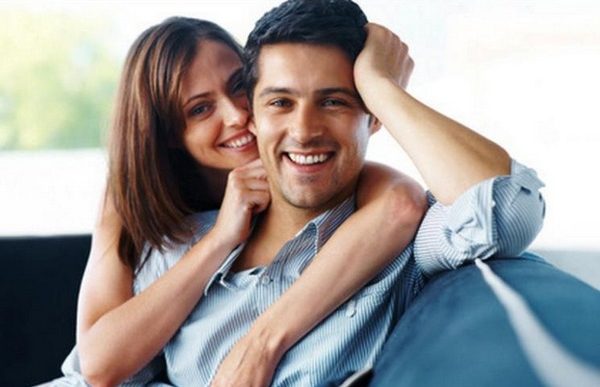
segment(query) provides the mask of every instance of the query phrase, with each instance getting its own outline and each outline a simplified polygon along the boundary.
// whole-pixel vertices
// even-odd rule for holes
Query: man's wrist
[[[369,111],[375,115],[378,119],[383,120],[386,112],[390,109],[390,105],[395,109],[393,110],[400,108],[402,102],[408,94],[395,80],[381,76],[374,76],[365,81],[363,86],[358,90],[360,95]]]

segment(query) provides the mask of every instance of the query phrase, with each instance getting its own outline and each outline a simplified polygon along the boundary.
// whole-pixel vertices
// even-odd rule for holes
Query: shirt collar
[[[336,230],[355,210],[355,195],[351,195],[341,203],[317,216],[311,220],[295,235],[294,239],[300,238],[314,230],[315,239],[314,242],[314,255],[322,247]],[[228,274],[235,261],[246,246],[246,241],[236,247],[226,258],[218,269],[211,277],[207,283],[204,290],[205,297],[214,282],[221,279]],[[252,231],[256,223],[257,218],[255,218],[252,225]]]

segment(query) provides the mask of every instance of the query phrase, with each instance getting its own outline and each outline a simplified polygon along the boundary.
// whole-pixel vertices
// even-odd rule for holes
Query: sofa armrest
[[[525,353],[505,310],[474,264],[470,264],[455,270],[442,273],[431,279],[401,318],[387,342],[382,355],[375,366],[372,386],[461,386],[542,386],[540,376]],[[568,353],[588,365],[600,370],[600,292],[572,276],[539,259],[529,255],[525,258],[496,259],[485,261],[492,271],[522,297],[541,324]]]

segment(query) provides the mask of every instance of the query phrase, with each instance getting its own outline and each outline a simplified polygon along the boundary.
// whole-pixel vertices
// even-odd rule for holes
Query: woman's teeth
[[[224,147],[231,148],[238,148],[246,145],[253,141],[254,141],[255,136],[253,134],[249,133],[249,134],[231,141],[229,141],[223,144]]]
[[[323,153],[324,154],[306,155],[300,154],[288,153],[288,156],[294,163],[304,165],[310,165],[315,164],[322,163],[329,159],[329,154]]]

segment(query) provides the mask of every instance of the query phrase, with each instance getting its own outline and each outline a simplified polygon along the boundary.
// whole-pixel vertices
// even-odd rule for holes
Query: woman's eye
[[[239,81],[232,85],[231,92],[232,95],[238,95],[244,93],[245,91],[244,85],[242,81]]]
[[[209,111],[210,109],[210,105],[208,104],[203,104],[195,106],[191,109],[190,114],[192,116],[196,116],[201,115]]]
[[[233,95],[238,95],[245,92],[244,81],[240,78],[231,83],[230,88],[230,94]]]
[[[245,92],[245,86],[243,77],[241,69],[237,71],[236,71],[234,75],[233,75],[228,83],[229,83],[229,91],[231,95],[237,95],[242,93]]]

